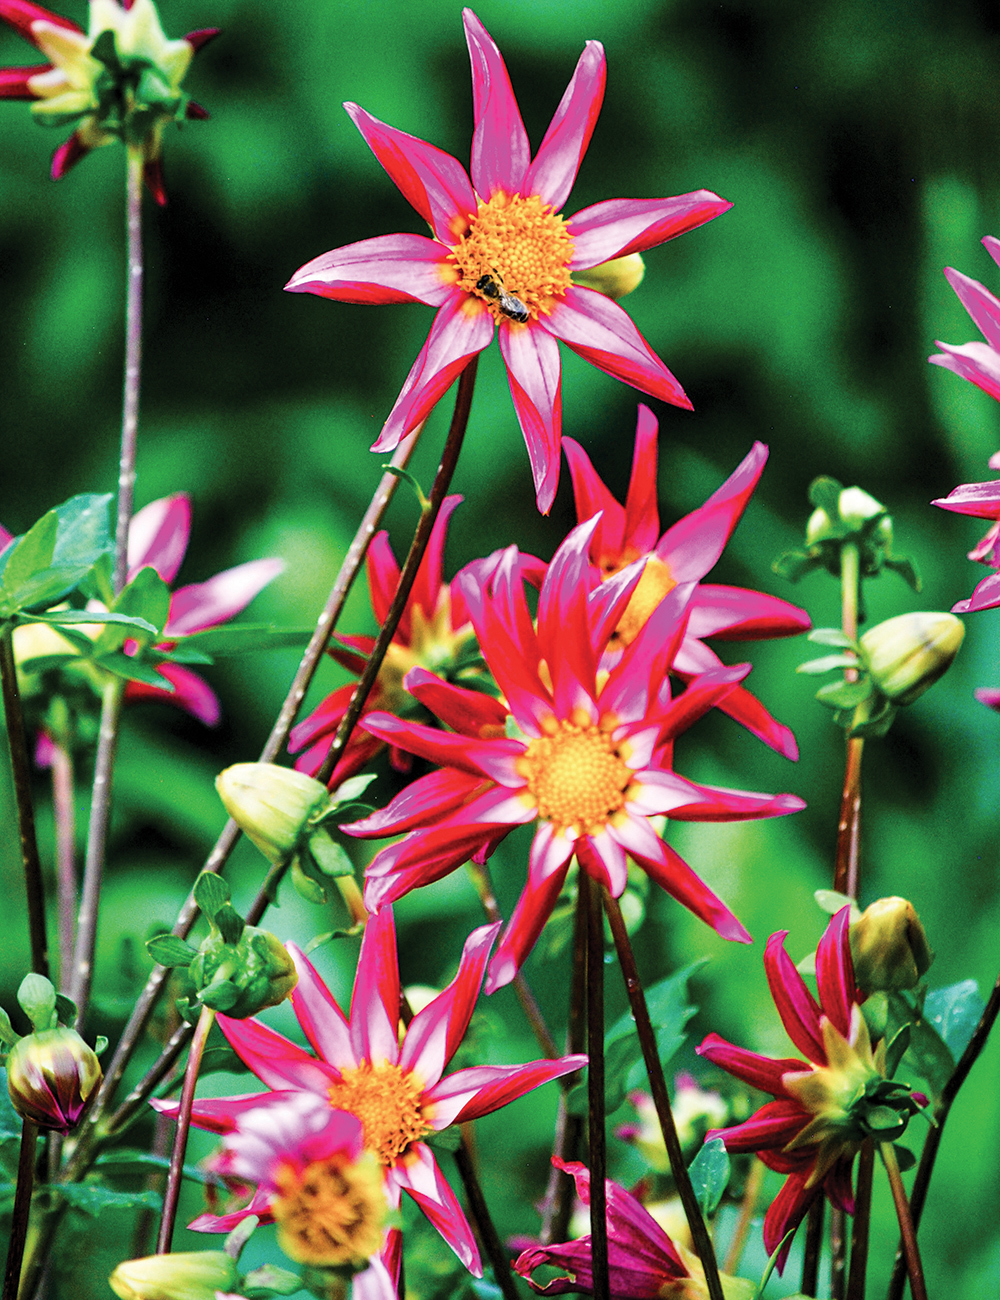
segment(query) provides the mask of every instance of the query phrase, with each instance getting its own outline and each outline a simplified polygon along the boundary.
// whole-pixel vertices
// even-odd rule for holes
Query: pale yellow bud
[[[867,521],[884,512],[885,507],[862,488],[855,486],[840,490],[837,506],[839,521],[832,521],[824,508],[816,508],[811,515],[807,524],[806,535],[807,544],[812,545],[830,539],[840,539],[845,523],[852,532],[861,529]],[[884,545],[891,546],[892,538],[891,520],[887,517],[880,522],[876,531],[877,539]]]
[[[961,647],[965,632],[964,624],[952,614],[935,612],[914,612],[889,619],[866,632],[859,641],[862,655],[874,683],[885,696],[899,706],[911,703],[927,690],[948,669]]]
[[[604,262],[595,267],[573,273],[574,283],[593,289],[616,301],[633,292],[644,279],[645,267],[642,256],[636,252]]]
[[[322,813],[330,805],[329,793],[324,785],[301,772],[267,763],[240,763],[225,769],[216,779],[216,788],[228,813],[266,857],[275,864],[284,862],[297,851],[310,819]]]
[[[929,968],[934,956],[917,913],[908,899],[893,896],[877,900],[866,909],[858,921],[850,926],[849,934],[856,979],[860,988],[868,994],[880,991],[892,992],[915,987]]]
[[[215,1300],[217,1291],[233,1291],[240,1279],[235,1261],[222,1250],[157,1255],[126,1261],[119,1265],[109,1278],[110,1287],[123,1300]]]

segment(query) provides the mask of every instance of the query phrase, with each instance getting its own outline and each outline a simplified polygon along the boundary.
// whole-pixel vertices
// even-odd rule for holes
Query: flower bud
[[[155,1255],[123,1262],[114,1271],[108,1280],[112,1289],[123,1300],[214,1300],[218,1291],[233,1292],[241,1280],[234,1260],[222,1250]]]
[[[10,1097],[15,1110],[25,1119],[43,1128],[68,1134],[80,1120],[90,1096],[102,1079],[102,1071],[95,1053],[73,1029],[59,1027],[29,1034],[21,1038],[11,1047],[7,1060],[7,1080]]]
[[[216,779],[216,788],[228,813],[271,863],[284,863],[295,853],[307,831],[309,820],[325,811],[330,805],[329,791],[319,782],[300,772],[270,763],[238,763],[224,770]]]
[[[872,903],[849,929],[850,943],[857,984],[867,994],[881,991],[892,992],[915,987],[932,962],[934,956],[917,913],[910,902],[900,897],[887,897]]]
[[[644,279],[645,267],[642,255],[636,252],[612,259],[595,267],[573,273],[574,283],[593,289],[616,301],[633,292]]]
[[[932,612],[914,612],[889,619],[866,632],[860,639],[860,648],[872,680],[881,692],[896,705],[910,704],[927,690],[948,669],[958,652],[965,634],[964,624],[952,614]]]
[[[826,509],[820,508],[815,509],[807,522],[806,537],[807,544],[812,545],[827,540],[840,540],[844,537],[845,525],[849,532],[858,531],[871,519],[885,512],[885,507],[862,488],[854,486],[841,490],[837,499],[838,520],[832,520]],[[887,515],[876,528],[877,541],[891,549],[892,537],[892,523]]]
[[[296,985],[298,977],[294,964],[287,950],[273,934],[265,930],[247,925],[236,944],[225,941],[221,934],[211,934],[203,943],[190,968],[190,974],[198,991],[200,1002],[233,1018],[244,1019],[283,1001]]]

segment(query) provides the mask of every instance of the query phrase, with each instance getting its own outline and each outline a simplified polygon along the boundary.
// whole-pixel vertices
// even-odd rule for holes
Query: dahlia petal
[[[943,273],[975,324],[990,346],[996,350],[1000,350],[1000,301],[979,282],[948,266]]]
[[[587,596],[588,618],[590,625],[590,642],[594,655],[598,657],[607,649],[608,643],[641,579],[645,566],[645,557],[632,563],[598,584]],[[591,541],[591,555],[595,546]]]
[[[820,1065],[826,1065],[826,1056],[819,1022],[821,1010],[783,947],[787,930],[770,935],[765,948],[764,966],[772,996],[788,1036],[807,1060]]]
[[[389,835],[402,834],[430,822],[429,811],[442,817],[466,804],[483,782],[478,774],[473,776],[448,767],[428,774],[409,784],[384,808],[357,822],[346,824],[342,827],[346,833],[359,838],[381,838]]]
[[[937,345],[943,349],[942,353],[932,355],[927,359],[930,363],[946,368],[980,388],[996,400],[1000,400],[1000,355],[985,343],[973,342],[963,345],[952,346],[937,341]]]
[[[853,1157],[838,1160],[827,1174],[823,1184],[824,1190],[834,1206],[849,1214],[854,1214],[855,1205],[852,1181],[852,1171]]]
[[[700,190],[668,198],[604,200],[582,210],[569,219],[568,225],[575,242],[571,270],[589,269],[606,261],[651,248],[707,223],[732,207],[732,203],[707,190]]]
[[[391,907],[383,907],[370,917],[365,927],[351,1001],[350,1036],[355,1059],[371,1061],[375,1066],[385,1062],[396,1064],[399,1055],[400,993],[397,950],[393,913]]]
[[[980,610],[994,608],[1000,604],[1000,574],[994,573],[981,581],[975,588],[972,594],[968,599],[957,602],[952,608],[952,612],[957,613],[975,612]]]
[[[559,211],[569,197],[583,157],[589,145],[603,101],[606,81],[606,60],[603,46],[598,41],[587,41],[572,76],[525,178],[522,191],[525,195],[536,194],[555,211]]]
[[[473,775],[480,775],[517,788],[524,786],[524,780],[515,771],[514,762],[524,751],[523,742],[498,738],[482,740],[443,731],[430,725],[406,721],[391,714],[376,712],[362,718],[360,726],[387,742],[439,764],[452,766]]]
[[[715,707],[742,725],[775,751],[791,761],[796,761],[799,755],[798,746],[793,732],[775,719],[760,701],[749,691],[741,687],[736,687],[722,698]]]
[[[531,847],[526,885],[509,920],[490,964],[485,988],[488,995],[512,981],[536,942],[557,901],[565,881],[574,846],[572,840],[556,835],[550,822],[541,822],[538,827]]]
[[[378,853],[367,868],[364,898],[366,908],[371,911],[395,901],[414,888],[440,879],[470,858],[500,832],[505,835],[511,828],[468,824],[455,817],[452,823],[422,831],[416,831]]]
[[[149,503],[136,513],[130,523],[128,537],[128,575],[130,580],[143,566],[153,567],[165,583],[172,584],[179,570],[189,542],[191,523],[191,499],[189,493],[178,493]]]
[[[289,736],[288,751],[295,754],[322,737],[330,738],[336,731],[346,712],[351,698],[356,688],[356,683],[350,682],[330,693],[302,722],[291,729]]]
[[[625,851],[617,836],[611,834],[606,827],[597,833],[585,836],[576,844],[576,852],[579,863],[598,884],[607,887],[613,897],[618,898],[624,892],[628,876],[628,866]]]
[[[342,302],[372,305],[413,302],[439,307],[448,299],[453,287],[453,267],[440,243],[420,235],[401,233],[367,239],[334,249],[311,260],[297,270],[284,287],[287,292],[313,294]]]
[[[539,653],[549,666],[553,682],[553,697],[557,716],[567,717],[576,709],[583,709],[596,723],[597,711],[592,694],[597,666],[590,635],[587,596],[590,584],[588,551],[598,522],[596,518],[574,527],[560,546],[549,565],[539,598],[537,626],[537,640]]]
[[[405,688],[455,732],[474,738],[485,738],[485,734],[502,735],[508,714],[504,705],[493,696],[446,682],[424,668],[417,666],[409,671],[404,679]]]
[[[767,1103],[745,1122],[731,1128],[710,1131],[709,1137],[722,1137],[729,1151],[744,1152],[772,1149],[782,1151],[801,1131],[812,1117],[794,1100],[781,1098]]]
[[[950,492],[947,497],[934,500],[930,503],[945,509],[974,517],[1000,520],[1000,479],[985,482],[959,485]]]
[[[977,688],[973,693],[977,701],[996,711],[1000,711],[1000,689],[994,688]]]
[[[460,584],[480,645],[489,646],[490,665],[497,684],[507,701],[510,712],[523,732],[536,736],[540,734],[542,723],[554,713],[548,690],[543,686],[538,675],[539,655],[535,631],[530,624],[524,629],[507,619],[501,620],[502,593],[497,593],[498,599],[485,604],[471,574],[464,571],[456,579]],[[522,583],[518,578],[518,601],[527,616]]]
[[[673,1243],[662,1228],[637,1198],[611,1179],[606,1179],[606,1199],[609,1235],[618,1247],[625,1247],[637,1257],[668,1266],[667,1272],[681,1271],[677,1275],[686,1275],[686,1270]],[[554,1156],[551,1163],[573,1177],[579,1199],[585,1207],[590,1207],[590,1171],[582,1163],[574,1161],[566,1162]]]
[[[291,995],[292,1005],[299,1023],[316,1054],[339,1070],[355,1067],[360,1063],[352,1048],[349,1024],[341,1009],[311,962],[296,944],[288,942],[286,946],[298,972],[298,981]]]
[[[487,201],[499,190],[512,194],[519,191],[530,163],[530,146],[505,64],[498,48],[483,25],[471,10],[464,9],[463,19],[471,66],[473,95],[474,129],[471,156],[471,179],[477,194]]]
[[[540,321],[544,328],[597,368],[644,392],[679,407],[692,409],[692,405],[677,380],[654,353],[624,310],[601,293],[578,286],[571,286],[549,316]]]
[[[43,21],[80,34],[83,30],[67,18],[46,9],[30,0],[0,0],[0,20],[4,21],[26,40],[33,44],[38,45],[31,28],[35,21]]]
[[[144,682],[130,681],[126,684],[125,697],[126,702],[136,702],[142,700],[155,700],[182,708],[207,726],[217,726],[221,717],[221,705],[214,691],[199,675],[183,665],[174,663],[162,663],[156,669],[157,673],[171,683],[173,689],[166,687],[161,689]]]
[[[0,69],[0,99],[33,101],[40,97],[30,87],[30,83],[34,78],[51,70],[51,65],[42,65],[15,67],[7,67]]]
[[[428,622],[434,617],[443,589],[443,554],[450,517],[464,498],[456,493],[445,497],[431,531],[427,547],[418,569],[407,607],[421,607]]]
[[[813,1202],[821,1193],[821,1187],[806,1188],[807,1175],[791,1174],[770,1206],[764,1219],[763,1234],[765,1249],[769,1255],[775,1251],[782,1239],[790,1229],[797,1228]],[[778,1254],[777,1271],[782,1273],[792,1243],[791,1238]]]
[[[79,162],[91,151],[91,146],[85,142],[79,131],[74,131],[69,138],[56,148],[53,154],[50,167],[50,175],[53,180],[61,179]]]
[[[697,584],[689,582],[674,586],[652,611],[640,633],[626,648],[618,662],[612,670],[601,696],[602,707],[607,707],[627,721],[644,717],[673,664],[685,637],[688,607]]]
[[[464,1123],[482,1117],[519,1098],[543,1084],[584,1068],[589,1060],[585,1054],[576,1054],[553,1060],[539,1060],[521,1065],[476,1066],[457,1071],[443,1079],[427,1098],[437,1105],[447,1097],[467,1096],[467,1099],[458,1111],[455,1122]]]
[[[511,395],[528,451],[535,486],[538,509],[545,515],[551,509],[558,483],[560,466],[559,457],[561,426],[561,361],[556,340],[538,324],[525,325],[504,321],[499,330],[500,349],[506,366]]]
[[[573,438],[562,438],[562,447],[566,455],[572,481],[577,521],[582,522],[600,514],[600,521],[593,535],[590,552],[592,560],[599,565],[603,558],[617,559],[623,550],[625,533],[625,510],[615,499],[595,471],[587,453]]]
[[[433,1089],[460,1043],[467,1029],[483,980],[488,957],[501,924],[496,923],[479,927],[469,935],[464,945],[458,972],[449,985],[411,1020],[401,1048],[399,1062],[401,1069],[414,1071],[424,1081],[426,1090]]]
[[[659,517],[657,497],[658,440],[658,422],[652,411],[643,403],[639,403],[633,460],[625,509],[625,539],[640,554],[654,550],[659,533]]]
[[[380,163],[403,195],[432,228],[435,238],[450,247],[468,227],[470,216],[477,212],[477,199],[464,167],[450,155],[430,144],[381,122],[354,103],[345,103],[345,109]]]
[[[844,906],[830,921],[819,943],[816,954],[816,976],[821,1008],[831,1022],[845,1039],[850,1035],[852,1008],[859,1002],[848,935],[850,920],[850,906]]]
[[[166,206],[168,199],[164,180],[162,158],[154,158],[146,161],[143,166],[143,180],[149,192],[158,206]]]
[[[656,858],[647,855],[637,859],[654,881],[697,917],[716,931],[722,938],[732,941],[750,943],[753,939],[727,906],[713,893],[671,846],[660,840]]]
[[[397,1163],[394,1173],[401,1187],[408,1192],[465,1266],[477,1277],[482,1277],[481,1260],[470,1226],[454,1194],[437,1165],[431,1150],[423,1142],[415,1142],[408,1150],[406,1162]]]
[[[806,806],[804,801],[797,796],[786,794],[773,795],[702,785],[691,784],[703,793],[705,801],[691,804],[672,812],[671,816],[679,820],[690,821],[729,821],[781,816],[799,811]]]
[[[302,1089],[326,1095],[330,1085],[338,1076],[336,1069],[313,1057],[302,1048],[255,1019],[233,1019],[219,1012],[216,1020],[232,1047],[253,1073],[270,1088],[277,1090]]]
[[[204,582],[179,588],[171,597],[170,612],[164,634],[172,638],[193,633],[222,624],[242,611],[261,590],[283,572],[285,565],[281,559],[260,559],[236,566],[220,573]]]
[[[279,1105],[301,1094],[297,1091],[281,1090],[248,1095],[201,1099],[195,1099],[192,1111],[192,1122],[195,1126],[217,1134],[225,1134],[235,1130],[240,1115],[263,1106]],[[174,1119],[180,1111],[180,1100],[150,1098],[149,1103],[152,1109]]]
[[[758,591],[715,584],[701,583],[693,599],[689,627],[690,635],[697,638],[712,637],[722,640],[760,640],[798,634],[811,628],[811,619],[806,611],[779,598]]]
[[[783,1075],[790,1072],[799,1073],[809,1070],[809,1065],[803,1061],[789,1058],[772,1059],[733,1045],[714,1033],[710,1033],[696,1049],[697,1053],[754,1088],[767,1092],[780,1099],[790,1100],[782,1082]]]
[[[700,674],[688,685],[684,692],[674,699],[666,712],[661,733],[661,742],[671,740],[689,728],[712,707],[719,705],[750,672],[752,666],[748,663],[723,668]]]
[[[371,540],[366,558],[366,572],[372,609],[377,623],[384,624],[397,588],[401,571],[390,546],[388,533],[381,529]],[[396,636],[403,644],[409,644],[410,621],[408,617],[408,609],[404,611]]]
[[[245,1219],[252,1215],[258,1218],[263,1224],[274,1221],[270,1209],[273,1193],[266,1189],[259,1187],[255,1189],[251,1202],[241,1209],[227,1214],[215,1215],[206,1212],[199,1215],[187,1225],[189,1230],[198,1232],[229,1233]]]
[[[453,289],[435,317],[427,338],[372,449],[379,452],[391,450],[426,417],[472,358],[491,342],[494,331],[493,317],[482,301]]]
[[[351,1281],[351,1300],[398,1300],[397,1286],[385,1265],[378,1256],[372,1256],[367,1268],[355,1274]]]

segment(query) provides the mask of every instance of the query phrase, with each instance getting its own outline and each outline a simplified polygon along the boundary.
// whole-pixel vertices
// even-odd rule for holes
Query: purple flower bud
[[[96,1054],[73,1029],[60,1027],[30,1034],[18,1040],[11,1049],[7,1061],[7,1081],[12,1104],[22,1118],[43,1128],[68,1134],[79,1122],[91,1094],[101,1081],[102,1073]]]

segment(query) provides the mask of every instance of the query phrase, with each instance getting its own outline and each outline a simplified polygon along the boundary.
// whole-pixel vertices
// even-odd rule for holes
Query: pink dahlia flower
[[[949,345],[936,341],[943,352],[929,357],[929,362],[948,369],[979,387],[995,399],[1000,400],[1000,301],[979,282],[948,266],[943,273],[987,342],[974,341],[963,345]],[[981,241],[995,262],[1000,266],[1000,240],[988,235]]]
[[[698,675],[724,666],[703,639],[756,640],[799,634],[812,626],[807,612],[783,600],[757,591],[701,582],[720,557],[758,483],[769,452],[759,441],[730,477],[700,506],[661,534],[657,498],[657,420],[649,408],[640,403],[631,479],[624,507],[613,498],[580,445],[568,437],[564,443],[574,489],[578,522],[602,513],[589,552],[596,579],[603,580],[641,557],[646,559],[642,577],[608,646],[619,653],[635,636],[656,604],[679,583],[698,582],[690,603],[687,630],[670,670],[686,683]],[[751,693],[738,685],[718,701],[717,708],[739,722],[776,751],[793,760],[799,755],[791,729],[777,722]]]
[[[470,173],[453,156],[379,121],[355,104],[344,105],[378,160],[405,197],[430,226],[433,238],[405,233],[372,238],[325,253],[298,269],[285,288],[354,303],[422,302],[438,309],[430,333],[372,450],[390,450],[425,417],[471,359],[489,344],[497,331],[517,416],[527,445],[540,511],[550,510],[558,483],[561,422],[560,341],[603,371],[671,404],[691,408],[682,387],[650,348],[624,310],[601,293],[574,283],[573,275],[619,257],[649,249],[713,219],[732,205],[705,189],[669,199],[604,200],[566,218],[560,215],[590,140],[603,99],[606,72],[603,46],[589,41],[534,160],[502,55],[477,17],[466,8],[463,19],[472,67],[474,127]]]
[[[349,1019],[344,1014],[310,962],[294,944],[287,944],[300,978],[290,1000],[315,1056],[255,1020],[234,1020],[219,1014],[219,1025],[242,1060],[273,1091],[246,1096],[206,1099],[195,1103],[192,1123],[220,1134],[232,1133],[248,1110],[282,1107],[296,1092],[315,1094],[334,1110],[349,1111],[362,1121],[365,1146],[381,1163],[384,1191],[390,1208],[398,1208],[401,1191],[410,1194],[469,1270],[480,1277],[482,1268],[472,1231],[424,1136],[486,1115],[546,1082],[581,1068],[588,1058],[578,1055],[517,1065],[474,1066],[443,1075],[468,1027],[498,925],[480,927],[467,938],[458,973],[450,985],[415,1016],[401,1035],[399,974],[392,909],[387,906],[369,919],[362,942]],[[177,1102],[152,1102],[158,1110],[175,1115]]]
[[[997,607],[1000,603],[1000,542],[1000,479],[985,482],[959,485],[947,497],[933,500],[932,504],[957,513],[995,521],[976,547],[968,553],[971,559],[990,566],[994,571],[977,585],[971,597],[956,603],[951,610],[956,613],[965,613]],[[1000,469],[1000,452],[988,461],[991,468]]]
[[[625,889],[629,856],[661,886],[725,938],[750,942],[744,927],[659,834],[650,819],[667,815],[684,820],[739,820],[785,814],[805,806],[796,796],[755,794],[696,785],[671,770],[672,740],[747,674],[748,664],[700,674],[680,697],[671,700],[667,673],[684,635],[694,583],[678,584],[654,609],[644,627],[610,672],[602,667],[604,652],[641,578],[642,565],[632,566],[591,589],[588,555],[598,518],[574,529],[552,559],[541,588],[536,629],[526,602],[517,549],[512,546],[497,559],[464,569],[458,579],[483,654],[506,702],[447,683],[423,669],[411,669],[403,685],[451,730],[447,731],[375,712],[361,724],[370,732],[441,766],[409,786],[383,810],[342,829],[365,839],[409,833],[376,855],[367,870],[365,905],[374,910],[416,887],[437,880],[474,856],[484,859],[517,824],[536,824],[526,885],[489,968],[488,993],[511,981],[535,943],[558,898],[573,859],[617,898]]]

